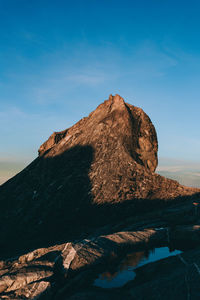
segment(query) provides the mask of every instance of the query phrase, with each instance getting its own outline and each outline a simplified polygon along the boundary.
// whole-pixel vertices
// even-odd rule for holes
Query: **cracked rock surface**
[[[178,182],[162,177],[154,172],[157,165],[157,154],[158,146],[156,132],[151,120],[142,109],[126,103],[123,98],[118,95],[110,95],[109,99],[100,104],[88,117],[84,118],[70,128],[61,132],[53,133],[50,137],[39,149],[39,156],[21,172],[0,187],[0,256],[12,256],[36,248],[50,246],[56,243],[83,237],[101,226],[120,222],[128,217],[158,209],[175,201],[183,201],[186,196],[195,198],[199,190],[182,186]]]
[[[0,289],[1,299],[156,299],[174,299],[169,292],[170,283],[176,297],[175,281],[180,289],[183,286],[181,299],[188,299],[189,295],[196,295],[195,282],[198,278],[199,261],[191,256],[198,257],[199,229],[199,206],[200,190],[183,186],[176,181],[165,178],[155,173],[158,162],[157,156],[158,146],[156,131],[150,119],[142,109],[126,103],[122,97],[110,95],[109,99],[105,101],[87,117],[81,120],[73,126],[60,132],[55,132],[39,147],[39,156],[21,172],[0,187]],[[160,244],[166,244],[172,241],[185,245],[189,243],[197,250],[185,253],[180,257],[168,258],[169,264],[162,262],[138,268],[138,281],[117,290],[108,291],[91,286],[92,279],[111,259],[115,261],[128,248],[138,249]],[[183,266],[182,257],[185,261],[193,259],[187,266]],[[172,274],[173,262],[177,270]],[[152,278],[148,277],[148,272],[152,274]],[[160,270],[162,264],[164,271]]]
[[[51,247],[38,249],[18,257],[12,259],[8,259],[0,262],[0,299],[103,299],[198,299],[199,295],[200,265],[200,251],[199,247],[200,237],[200,226],[191,224],[185,225],[178,225],[171,227],[169,223],[156,219],[152,220],[153,223],[159,222],[164,227],[154,228],[144,228],[140,230],[136,230],[122,231],[110,234],[90,237],[86,239],[75,242],[69,242]],[[193,249],[184,252],[175,256],[170,257],[151,263],[135,269],[136,275],[136,280],[131,281],[119,288],[106,289],[94,286],[94,279],[111,264],[116,265],[125,253],[169,245],[169,243],[185,243],[186,239],[188,244],[192,243]],[[197,221],[197,216],[193,215],[193,221]],[[140,221],[140,227],[145,226]],[[189,213],[190,206],[187,207]],[[199,220],[200,214],[197,215]],[[154,218],[159,216],[153,215]]]

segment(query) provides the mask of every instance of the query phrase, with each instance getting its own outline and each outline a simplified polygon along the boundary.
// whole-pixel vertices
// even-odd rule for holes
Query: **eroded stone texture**
[[[158,144],[155,129],[149,117],[139,108],[126,103],[119,95],[111,96],[101,104],[88,117],[84,118],[70,128],[60,132],[56,132],[39,148],[39,157],[21,172],[0,187],[0,256],[11,256],[19,254],[23,251],[51,245],[68,240],[74,240],[90,233],[105,225],[113,226],[131,217],[157,210],[174,202],[185,200],[186,196],[192,199],[196,197],[199,190],[181,186],[178,182],[162,177],[154,172],[157,165],[157,154]]]
[[[164,232],[153,230],[144,230],[140,232],[120,232],[116,234],[101,236],[94,239],[85,239],[76,243],[67,243],[47,248],[42,248],[26,254],[12,260],[2,261],[0,263],[0,271],[2,275],[0,278],[0,293],[1,299],[36,299],[35,296],[40,296],[45,292],[49,292],[47,299],[53,299],[55,295],[53,294],[63,294],[62,288],[64,285],[64,290],[68,287],[74,284],[73,279],[71,283],[71,272],[77,275],[81,272],[99,265],[107,258],[116,253],[122,248],[128,245],[136,246],[148,244],[151,240],[158,241],[159,239],[166,240],[166,232]],[[58,288],[52,288],[51,283]],[[83,284],[85,280],[81,280]]]
[[[39,150],[39,154],[42,155],[48,150],[52,149],[50,156],[53,155],[75,145],[92,145],[96,151],[96,158],[100,156],[102,151],[110,152],[110,155],[114,154],[119,148],[124,151],[140,164],[151,171],[154,172],[157,166],[157,154],[158,146],[156,132],[152,122],[142,109],[125,103],[123,98],[118,95],[114,96],[110,95],[109,99],[102,104],[92,113],[88,117],[83,119],[75,125],[67,130],[60,132],[54,132],[46,142],[42,144]]]
[[[0,262],[0,271],[2,275],[6,269],[6,273],[0,279],[0,298],[3,299],[71,299],[177,299],[178,295],[181,295],[181,299],[187,299],[189,294],[192,298],[190,299],[198,299],[199,289],[199,276],[200,252],[199,248],[165,259],[140,267],[135,270],[137,276],[135,280],[128,283],[124,286],[120,288],[107,290],[93,286],[94,279],[107,268],[110,263],[117,265],[122,259],[124,254],[135,251],[142,251],[163,245],[167,245],[177,237],[179,241],[187,239],[188,244],[195,241],[195,245],[198,246],[200,241],[199,229],[199,225],[181,226],[180,225],[172,230],[167,227],[163,227],[151,229],[146,229],[135,231],[123,231],[105,235],[90,238],[75,242],[69,242],[53,246],[55,247],[42,248],[13,259]]]

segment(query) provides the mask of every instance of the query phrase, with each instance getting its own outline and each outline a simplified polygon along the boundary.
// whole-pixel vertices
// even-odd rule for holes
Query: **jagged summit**
[[[123,98],[118,95],[114,96],[110,95],[108,100],[98,106],[96,110],[89,115],[89,117],[83,119],[72,127],[61,132],[54,132],[50,137],[39,149],[39,155],[53,156],[75,145],[92,145],[96,151],[103,150],[107,152],[115,152],[121,147],[139,164],[140,164],[152,172],[154,172],[157,166],[157,150],[158,148],[156,132],[154,127],[147,115],[139,108],[125,103]],[[49,151],[48,154],[45,152]]]
[[[115,109],[116,108],[124,107],[125,105],[124,99],[119,95],[117,93],[114,97],[112,94],[110,94],[109,99],[109,101],[112,103],[113,109],[115,105]]]
[[[197,280],[194,275],[199,276],[199,249],[182,254],[184,259],[180,255],[151,263],[136,270],[135,257],[146,255],[148,249],[172,245],[176,247],[175,241],[186,244],[199,245],[199,212],[197,198],[200,194],[200,190],[184,187],[177,182],[163,177],[156,174],[158,144],[155,129],[149,117],[139,108],[126,103],[119,95],[111,96],[98,106],[96,110],[73,126],[61,132],[54,132],[39,149],[39,155],[27,168],[0,187],[0,257],[5,259],[0,262],[0,299],[140,299],[164,299],[175,299],[188,297],[188,286],[195,299],[199,299],[199,291],[196,285]],[[97,277],[107,273],[111,280],[115,269],[122,258],[128,252],[136,273],[136,280],[117,288],[105,289],[93,286]],[[109,275],[108,265],[112,266],[112,276]],[[142,252],[130,253],[130,249]],[[34,251],[26,253],[29,249]]]
[[[8,253],[8,248],[12,249],[14,244],[16,249],[27,249],[54,243],[68,239],[73,239],[100,226],[125,220],[127,217],[151,211],[171,201],[181,200],[182,197],[194,195],[198,190],[184,187],[173,181],[154,173],[157,166],[157,154],[158,146],[156,132],[152,122],[142,109],[126,103],[119,95],[111,96],[101,104],[87,117],[82,119],[72,127],[60,132],[55,132],[39,147],[39,156],[25,169],[0,187],[0,201],[1,205],[0,218],[0,235],[2,246],[0,251]]]

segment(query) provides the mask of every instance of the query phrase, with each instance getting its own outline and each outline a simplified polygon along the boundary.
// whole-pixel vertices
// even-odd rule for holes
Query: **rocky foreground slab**
[[[6,260],[0,262],[0,291],[1,299],[120,299],[198,299],[199,295],[200,265],[200,248],[198,248],[200,241],[200,225],[189,224],[185,225],[177,224],[179,219],[179,214],[173,213],[174,221],[172,224],[172,219],[162,218],[154,214],[152,216],[151,223],[160,227],[148,228],[147,220],[140,221],[134,225],[130,224],[135,220],[131,220],[126,224],[130,231],[121,231],[114,233],[90,237],[79,241],[69,242],[47,248],[41,248],[15,258]],[[126,253],[136,251],[170,245],[176,247],[181,247],[187,250],[180,254],[140,267],[135,270],[137,276],[135,280],[129,282],[120,288],[106,289],[94,286],[94,279],[109,266],[107,264],[116,264]],[[198,223],[200,214],[194,211],[192,204],[187,204],[183,209],[184,212],[191,216],[190,222]],[[176,206],[173,210],[180,213],[181,207]],[[169,216],[169,211],[163,210],[163,216]],[[142,228],[139,230],[133,230],[138,227]],[[188,222],[186,215],[185,222]]]

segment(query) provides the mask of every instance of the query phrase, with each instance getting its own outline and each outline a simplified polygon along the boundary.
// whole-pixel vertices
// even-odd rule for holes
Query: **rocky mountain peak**
[[[141,108],[128,104],[119,95],[111,96],[94,111],[71,127],[60,132],[55,132],[39,147],[39,156],[21,172],[0,187],[0,257],[4,259],[0,261],[0,299],[141,299],[162,299],[176,299],[180,298],[184,299],[188,297],[188,286],[194,299],[199,299],[199,291],[195,285],[199,276],[199,249],[191,260],[191,254],[162,262],[155,262],[136,270],[136,281],[121,288],[104,290],[92,284],[102,268],[106,269],[108,265],[114,266],[122,258],[122,254],[133,249],[143,249],[143,254],[153,247],[174,245],[175,239],[190,244],[199,245],[200,219],[199,201],[200,190],[183,186],[176,181],[168,179],[156,174],[158,145],[156,131],[150,119]],[[179,223],[188,225],[179,227]],[[16,258],[6,259],[10,256]]]
[[[54,132],[50,137],[39,149],[39,156],[52,149],[52,151],[48,152],[48,156],[57,154],[75,145],[92,145],[96,153],[99,151],[103,151],[112,154],[121,148],[139,164],[143,166],[149,171],[154,172],[157,166],[157,152],[158,146],[156,132],[152,123],[148,116],[139,108],[129,104],[125,103],[123,98],[118,95],[114,96],[110,95],[108,100],[98,106],[96,110],[91,113],[88,117],[83,119],[70,128],[61,132]]]
[[[109,101],[110,101],[112,106],[112,110],[117,109],[123,108],[125,107],[125,103],[123,98],[119,95],[117,93],[114,97],[112,94],[109,96]]]
[[[0,239],[4,245],[12,241],[19,248],[30,248],[36,244],[40,246],[60,241],[64,238],[75,238],[84,232],[93,230],[99,226],[114,222],[118,222],[142,212],[151,211],[156,207],[185,196],[195,194],[196,190],[179,185],[176,181],[167,179],[155,173],[157,165],[157,155],[158,145],[156,131],[150,119],[142,109],[127,103],[120,95],[111,96],[98,106],[94,111],[71,127],[60,132],[55,132],[39,147],[39,156],[28,166],[24,170],[0,187],[0,199],[1,203],[0,222],[1,230]]]

